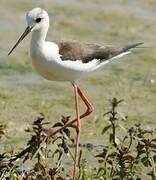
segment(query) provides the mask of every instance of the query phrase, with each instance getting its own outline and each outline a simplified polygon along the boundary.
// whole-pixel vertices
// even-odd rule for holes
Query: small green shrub
[[[96,179],[103,180],[118,180],[122,179],[129,180],[133,179],[138,180],[148,177],[154,180],[156,179],[156,140],[155,133],[156,129],[146,129],[141,126],[141,124],[135,124],[130,127],[126,127],[125,124],[127,117],[121,117],[118,111],[118,107],[122,100],[118,100],[114,97],[111,101],[111,109],[103,115],[108,117],[108,125],[103,128],[102,131],[103,137],[109,137],[109,142],[98,154],[96,153],[94,157],[97,162],[96,167],[93,167],[91,171],[87,169],[87,160],[83,155],[81,149],[78,164],[79,173],[77,179],[84,180],[92,180]],[[9,152],[4,152],[0,153],[0,179],[8,179],[12,180],[21,179],[25,180],[34,179],[58,179],[56,180],[70,179],[69,171],[65,163],[64,156],[70,162],[75,160],[70,147],[69,143],[74,145],[74,141],[71,136],[71,128],[75,128],[75,125],[71,124],[69,123],[70,117],[62,117],[61,121],[49,128],[50,123],[45,121],[45,117],[42,113],[33,123],[31,128],[27,129],[26,132],[30,134],[30,138],[25,148],[21,151],[18,150]],[[5,126],[0,124],[0,138],[5,135]],[[68,123],[70,126],[66,126]],[[57,130],[61,128],[61,131]]]

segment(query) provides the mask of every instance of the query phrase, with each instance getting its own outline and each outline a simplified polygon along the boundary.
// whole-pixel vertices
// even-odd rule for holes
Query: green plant
[[[78,164],[79,173],[77,178],[80,180],[92,180],[96,179],[109,180],[132,180],[130,179],[140,180],[150,178],[154,180],[156,179],[156,139],[155,137],[156,129],[146,129],[140,124],[135,124],[130,127],[126,127],[126,121],[128,117],[119,115],[118,107],[122,101],[115,98],[111,99],[111,109],[103,115],[108,117],[108,125],[103,128],[102,131],[103,137],[109,139],[108,143],[99,153],[94,155],[95,166],[90,170],[87,165],[87,159],[83,154],[81,149]],[[68,162],[75,161],[70,147],[74,147],[74,141],[71,136],[71,128],[75,128],[75,125],[71,123],[69,115],[66,117],[62,116],[61,122],[57,122],[51,128],[49,122],[46,122],[44,114],[41,114],[33,123],[31,127],[25,131],[30,134],[30,138],[27,143],[26,147],[21,151],[17,149],[9,152],[4,152],[0,154],[0,179],[5,180],[5,179],[16,180],[20,179],[27,180],[31,179],[38,180],[52,180],[54,179],[59,180],[70,179],[70,174],[64,159],[65,156]],[[5,126],[0,124],[0,139],[5,133]],[[141,172],[142,168],[144,172],[144,176]],[[58,129],[62,129],[61,130],[57,132]],[[52,134],[56,131],[55,135]],[[84,146],[81,143],[80,146]]]
[[[118,100],[114,97],[111,102],[111,110],[104,114],[104,116],[108,115],[109,117],[108,122],[109,120],[109,125],[104,127],[102,131],[102,135],[109,131],[109,142],[108,147],[104,148],[103,151],[96,155],[99,161],[99,167],[97,173],[97,175],[105,179],[141,179],[140,171],[140,167],[144,166],[146,169],[146,175],[151,176],[154,180],[156,177],[156,154],[155,156],[156,148],[156,140],[153,136],[155,132],[155,129],[151,129],[147,130],[142,127],[141,124],[136,124],[130,128],[126,128],[121,124],[125,123],[127,117],[121,118],[117,110],[118,105],[122,102],[122,100]],[[124,129],[124,137],[121,131],[122,129]]]
[[[69,153],[69,151],[72,158],[72,153],[70,152],[68,147],[66,143],[66,141],[70,139],[73,143],[73,141],[70,137],[70,131],[66,128],[60,132],[60,134],[54,137],[50,135],[52,131],[61,126],[62,126],[69,121],[69,117],[64,117],[63,115],[61,122],[57,123],[51,128],[46,128],[45,125],[49,124],[48,122],[44,122],[45,118],[43,114],[41,114],[33,123],[31,128],[27,129],[26,132],[31,133],[31,137],[27,144],[26,148],[19,152],[9,153],[4,153],[0,155],[0,175],[1,179],[6,178],[17,179],[21,177],[24,179],[55,179],[53,178],[64,179],[62,174],[61,176],[61,172],[64,172],[64,169],[62,165],[62,156]],[[30,169],[28,164],[28,168],[22,168],[23,165],[27,163],[28,160],[30,165],[31,163]],[[48,160],[51,159],[56,162],[50,163],[49,164]],[[2,127],[1,131],[4,135],[3,128]],[[20,161],[21,163],[17,163],[17,161]],[[52,149],[49,147],[53,147]],[[51,146],[54,145],[55,143],[55,146]],[[57,157],[55,156],[58,155]]]

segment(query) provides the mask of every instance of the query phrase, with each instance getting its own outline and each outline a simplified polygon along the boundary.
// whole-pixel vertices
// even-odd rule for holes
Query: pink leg
[[[85,113],[80,116],[80,120],[81,119],[87,116],[92,112],[93,112],[94,108],[87,98],[81,91],[79,87],[77,85],[77,91],[79,95],[87,107],[87,109]],[[62,127],[53,132],[50,136],[52,136],[58,133],[59,132],[60,132],[66,128],[70,126],[77,121],[77,118],[68,122]]]
[[[78,91],[79,95],[87,107],[87,108],[86,112],[82,115],[81,116],[80,118],[85,118],[83,117],[87,116],[94,111],[94,107],[93,106],[89,101],[87,98],[82,92],[78,86],[77,89],[78,87]]]
[[[76,172],[77,160],[77,156],[79,152],[80,135],[80,126],[81,128],[80,117],[79,107],[78,96],[78,89],[77,85],[73,83],[72,86],[73,84],[74,90],[75,99],[76,113],[77,123],[76,134],[77,132],[76,137],[76,145],[75,152],[74,165],[73,174],[73,178],[71,179],[75,180],[76,178]]]
[[[81,125],[80,118],[84,118],[84,117],[89,115],[94,109],[92,105],[84,94],[83,94],[78,86],[74,84],[72,84],[74,88],[75,100],[76,109],[77,123],[77,127],[76,132],[77,130],[76,142],[75,155],[75,159],[73,173],[73,180],[77,179],[76,178],[76,170],[77,156],[79,152],[80,136],[80,131]],[[79,95],[87,107],[87,109],[85,113],[80,116],[79,105],[78,99],[78,95]]]
[[[85,117],[89,115],[94,109],[94,108],[87,98],[81,91],[79,87],[73,83],[72,86],[73,84],[75,97],[76,113],[76,117],[77,115],[76,119],[73,120],[68,122],[62,127],[51,133],[49,137],[53,136],[59,132],[63,131],[65,128],[69,127],[74,123],[77,121],[77,127],[76,131],[77,129],[76,144],[75,155],[75,159],[73,173],[73,180],[77,179],[76,178],[76,164],[77,156],[79,149],[80,133],[80,129],[81,125],[80,123],[80,119]],[[79,95],[85,104],[87,108],[86,112],[80,116],[79,110],[78,95]]]

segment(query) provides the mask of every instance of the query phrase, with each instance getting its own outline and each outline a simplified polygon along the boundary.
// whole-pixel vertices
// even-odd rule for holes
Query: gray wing
[[[93,60],[94,59],[98,59],[101,61],[107,60],[131,49],[143,44],[144,43],[136,43],[129,45],[128,45],[121,47],[104,46],[103,45],[87,43],[83,43],[76,41],[62,41],[57,43],[59,48],[59,54],[61,55],[61,59],[64,61],[65,60],[72,60],[70,61],[82,60],[83,63],[86,63]]]

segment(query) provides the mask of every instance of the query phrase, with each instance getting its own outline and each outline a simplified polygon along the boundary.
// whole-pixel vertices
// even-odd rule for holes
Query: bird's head
[[[8,54],[9,56],[12,52],[18,45],[30,32],[35,31],[43,31],[41,30],[47,31],[49,27],[49,18],[48,13],[44,10],[40,8],[35,8],[33,9],[26,14],[26,18],[27,24],[28,25],[24,32],[13,47],[9,52]]]
[[[42,29],[42,28],[47,29],[49,26],[49,18],[48,13],[44,10],[40,8],[35,8],[33,9],[26,14],[26,19],[28,26],[31,30],[32,31],[34,31]]]

